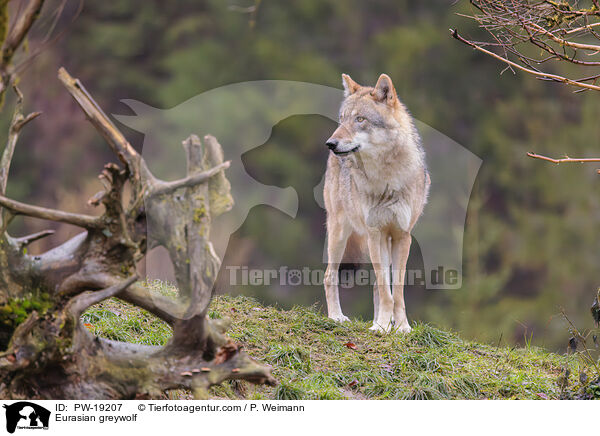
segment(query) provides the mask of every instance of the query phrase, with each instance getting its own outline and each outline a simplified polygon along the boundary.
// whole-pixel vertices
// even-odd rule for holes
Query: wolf
[[[341,310],[338,286],[338,269],[345,255],[354,250],[363,253],[367,252],[375,272],[373,330],[384,332],[395,331],[406,333],[411,330],[406,314],[404,298],[404,278],[411,241],[411,231],[424,210],[431,182],[426,166],[424,148],[411,116],[399,99],[391,79],[388,75],[382,73],[374,87],[361,86],[348,75],[343,73],[344,98],[339,113],[339,125],[326,142],[329,151],[324,188],[324,200],[327,217],[327,247],[328,263],[324,283],[329,317],[340,322],[349,320]]]

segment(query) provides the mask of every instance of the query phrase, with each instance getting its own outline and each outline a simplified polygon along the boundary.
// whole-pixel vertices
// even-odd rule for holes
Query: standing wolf
[[[328,159],[324,189],[324,197],[327,214],[327,237],[328,265],[325,277],[325,287],[329,318],[339,321],[349,320],[341,311],[338,287],[338,270],[345,253],[352,248],[367,251],[376,274],[376,284],[374,290],[374,317],[372,330],[389,332],[393,327],[401,332],[410,332],[410,327],[406,316],[404,298],[404,277],[411,241],[411,231],[422,212],[426,202],[430,183],[419,135],[406,108],[399,100],[390,77],[382,73],[374,88],[359,85],[347,75],[342,74],[345,98],[340,108],[339,125],[326,144],[332,152]]]

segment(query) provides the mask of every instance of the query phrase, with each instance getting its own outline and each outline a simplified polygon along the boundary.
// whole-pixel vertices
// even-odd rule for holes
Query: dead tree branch
[[[231,161],[226,161],[206,171],[189,176],[179,180],[168,182],[161,182],[157,184],[149,194],[150,197],[171,193],[180,188],[185,187],[190,187],[205,182],[220,172],[228,168],[229,168]]]
[[[2,40],[0,42],[2,45],[0,61],[0,102],[3,101],[4,95],[10,84],[14,83],[14,74],[11,63],[16,52],[23,42],[34,24],[39,17],[45,0],[30,0],[20,15],[16,20],[12,28],[8,30],[8,1],[3,2],[2,6],[3,10],[0,11],[1,17],[0,19],[3,23],[4,28],[9,31],[2,35]]]
[[[569,158],[571,157],[557,158],[559,159],[549,157],[531,152],[528,152],[527,155],[532,158],[538,159],[550,162],[557,164],[564,163],[591,163],[600,162],[600,158]],[[600,174],[600,170],[596,171]]]
[[[34,242],[41,239],[54,234],[56,232],[53,230],[44,230],[36,233],[21,237],[15,238],[15,242],[19,248],[21,250],[29,245]]]
[[[23,95],[15,85],[13,88],[17,96],[17,99],[13,116],[9,130],[8,140],[0,160],[0,194],[4,194],[6,191],[6,186],[10,165],[19,135],[23,127],[42,113],[38,112],[34,112],[24,116],[22,112],[23,100]]]
[[[506,64],[511,67],[532,75],[539,79],[555,81],[586,90],[600,91],[597,80],[600,76],[587,74],[582,78],[558,74],[548,71],[552,62],[570,62],[583,68],[600,67],[600,44],[589,43],[593,40],[600,41],[600,35],[594,30],[600,23],[600,11],[596,3],[592,2],[586,9],[579,1],[500,0],[471,0],[474,11],[471,15],[462,15],[475,21],[490,35],[491,41],[478,41],[460,35],[457,29],[451,29],[452,36],[459,41]],[[541,65],[548,65],[543,70]]]
[[[8,209],[16,215],[24,215],[37,218],[70,224],[85,228],[99,228],[102,224],[101,219],[93,216],[81,214],[65,212],[27,204],[16,201],[0,195],[0,205]]]
[[[526,153],[529,157],[543,160],[551,162],[556,164],[565,163],[583,163],[600,162],[600,158],[573,158],[567,157],[561,158],[555,159],[557,158],[552,158],[531,152]]]
[[[459,41],[474,48],[475,49],[503,62],[511,67],[513,67],[532,75],[539,79],[547,79],[586,89],[596,90],[600,90],[600,86],[592,84],[584,83],[590,79],[584,80],[580,79],[574,80],[568,78],[560,75],[543,72],[538,70],[526,67],[516,62],[511,61],[507,56],[503,56],[486,49],[479,45],[466,39],[459,35],[457,29],[450,29],[452,36]]]
[[[15,52],[22,43],[33,25],[39,16],[45,0],[30,0],[27,4],[20,16],[17,19],[13,27],[8,34],[2,48],[2,62],[5,66],[9,64]]]
[[[600,24],[600,6],[597,0],[585,3],[581,1],[525,0],[469,0],[474,9],[472,15],[462,15],[473,20],[490,35],[490,41],[479,41],[460,35],[457,29],[450,29],[452,37],[476,50],[502,62],[513,71],[518,70],[534,76],[538,79],[559,82],[578,89],[573,92],[600,91],[600,73],[594,69],[600,67],[600,34],[595,30]],[[558,164],[570,162],[587,163],[600,161],[595,158],[574,159],[566,157],[562,159],[555,159],[533,153],[528,153],[529,157],[543,160]],[[576,65],[580,70],[591,70],[594,72],[558,74],[550,71],[552,65],[566,62]]]
[[[141,157],[93,99],[85,88],[78,79],[71,77],[65,69],[61,67],[58,76],[61,81],[86,115],[88,119],[106,141],[112,150],[126,167],[132,176],[133,188],[139,190],[141,187],[141,179],[142,175],[146,179],[146,183],[154,183],[154,177],[147,168],[145,163]]]

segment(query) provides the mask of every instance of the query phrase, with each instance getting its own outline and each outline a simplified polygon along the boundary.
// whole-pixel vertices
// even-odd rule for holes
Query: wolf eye
[[[356,121],[360,123],[364,122],[365,120],[365,118],[361,116],[357,116],[359,117],[356,117]]]

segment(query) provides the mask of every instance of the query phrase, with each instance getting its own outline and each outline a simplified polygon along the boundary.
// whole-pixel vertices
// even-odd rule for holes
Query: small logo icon
[[[14,433],[16,429],[48,429],[49,421],[51,412],[43,407],[31,402],[23,401],[4,406],[6,415],[6,428],[9,433]]]

